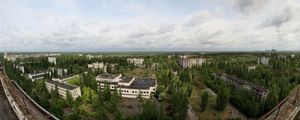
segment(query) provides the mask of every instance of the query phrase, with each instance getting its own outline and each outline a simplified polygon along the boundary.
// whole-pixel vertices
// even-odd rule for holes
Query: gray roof
[[[46,82],[56,85],[59,87],[61,87],[69,90],[73,90],[79,87],[77,86],[72,85],[64,83],[63,83],[56,81],[51,80],[47,80]]]
[[[133,78],[134,77],[124,76],[120,79],[123,79],[119,82],[124,82],[129,83]]]
[[[109,79],[113,79],[117,77],[118,76],[120,75],[116,74],[103,73],[103,74],[98,75],[99,77]]]
[[[269,90],[263,86],[262,85],[258,85],[246,80],[239,78],[234,75],[229,75],[222,73],[224,74],[218,74],[225,77],[228,79],[229,79],[234,82],[242,86],[245,85],[246,85],[250,86],[252,90],[254,90],[258,92],[268,92]]]
[[[125,88],[138,89],[149,89],[150,87],[154,87],[156,84],[156,79],[150,78],[135,78],[135,80],[133,82],[130,86],[121,86],[121,88]]]

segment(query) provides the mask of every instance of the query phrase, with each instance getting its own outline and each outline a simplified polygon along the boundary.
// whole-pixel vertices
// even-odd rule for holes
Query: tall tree
[[[202,95],[201,98],[201,104],[200,102],[201,111],[205,111],[208,103],[208,96],[209,98],[208,93],[206,90]]]

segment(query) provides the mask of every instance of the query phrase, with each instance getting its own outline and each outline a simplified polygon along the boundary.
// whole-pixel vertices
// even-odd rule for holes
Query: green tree
[[[217,110],[222,111],[225,109],[229,101],[229,92],[225,86],[223,84],[220,90],[219,90],[216,102],[216,106]]]
[[[73,98],[69,90],[67,90],[66,97],[66,102],[69,107],[72,107],[73,103]]]
[[[208,93],[206,90],[202,95],[201,98],[201,104],[200,102],[201,111],[205,111],[208,103],[208,96],[209,98]]]

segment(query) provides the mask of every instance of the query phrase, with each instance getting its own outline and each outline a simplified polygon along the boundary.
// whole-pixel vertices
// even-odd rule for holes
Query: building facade
[[[44,78],[46,74],[49,74],[46,72],[38,72],[40,73],[36,73],[28,74],[28,78],[32,80],[32,81],[39,80]]]
[[[104,67],[104,63],[103,62],[99,63],[98,62],[96,63],[88,64],[88,68],[95,69],[103,69]]]
[[[109,88],[112,92],[115,91],[116,91],[122,94],[120,95],[125,98],[136,98],[139,96],[140,96],[147,99],[151,98],[151,94],[154,93],[155,93],[157,85],[156,79],[150,78],[139,78],[133,77],[123,76],[120,74],[113,74],[103,73],[105,74],[98,75],[96,78],[98,86],[98,90],[102,90],[106,88],[104,87],[109,87]]]
[[[141,66],[143,64],[144,60],[143,58],[128,58],[127,61],[128,63],[133,64],[136,66]]]
[[[265,101],[269,93],[269,90],[263,86],[258,85],[248,81],[238,78],[237,77],[232,75],[228,75],[224,73],[220,73],[218,74],[214,73],[214,77],[218,79],[222,80],[228,85],[234,86],[235,88],[239,89],[243,89],[248,91],[252,93],[261,101]]]
[[[48,57],[48,62],[53,64],[56,65],[56,57]]]
[[[258,64],[268,65],[269,63],[269,59],[271,58],[261,57],[263,58],[258,58]]]
[[[184,68],[190,68],[194,66],[202,66],[204,62],[205,64],[206,60],[207,59],[203,58],[199,57],[201,58],[193,58],[181,57],[179,61],[179,64]]]
[[[53,91],[53,89],[54,91],[57,85],[59,95],[63,97],[62,98],[66,99],[67,97],[67,91],[69,91],[69,92],[73,98],[74,99],[80,96],[81,96],[81,92],[80,87],[73,85],[72,85],[65,83],[53,80],[47,80],[46,82],[45,80],[46,87],[49,92]]]

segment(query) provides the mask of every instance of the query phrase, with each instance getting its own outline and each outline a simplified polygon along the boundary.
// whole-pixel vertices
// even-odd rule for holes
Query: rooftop
[[[133,82],[130,86],[122,86],[122,88],[126,88],[141,89],[149,89],[149,87],[154,87],[156,84],[156,79],[150,78],[135,78],[135,80]]]
[[[267,89],[263,86],[255,84],[246,80],[242,79],[239,78],[234,75],[229,75],[222,73],[217,75],[221,75],[227,78],[228,79],[229,79],[234,82],[240,84],[241,86],[246,85],[250,86],[251,88],[252,89],[259,92],[266,92],[269,90]]]
[[[59,87],[64,88],[69,90],[73,90],[79,87],[72,85],[64,83],[63,83],[56,81],[50,80],[45,81],[51,84],[57,85]]]
[[[104,73],[97,76],[98,77],[108,79],[113,79],[119,76],[119,74],[114,74]]]
[[[126,83],[130,82],[133,78],[133,77],[126,76],[122,76],[121,80],[122,79],[120,82],[126,82]]]

